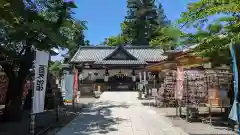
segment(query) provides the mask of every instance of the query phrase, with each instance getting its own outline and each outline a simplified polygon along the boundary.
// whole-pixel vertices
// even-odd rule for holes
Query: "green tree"
[[[130,43],[127,33],[124,33],[128,27],[125,23],[121,23],[120,25],[121,29],[121,33],[119,35],[115,36],[113,36],[106,38],[102,44],[110,46],[114,46],[123,45]]]
[[[169,50],[173,48],[175,48],[180,45],[181,45],[181,44],[180,40],[183,35],[183,32],[178,29],[174,27],[165,27],[163,28],[159,28],[156,32],[156,37],[151,40],[150,43],[151,46],[158,46],[162,48],[164,50]]]
[[[68,47],[68,57],[71,58],[72,58],[79,48],[79,47],[84,46],[90,46],[90,41],[85,39],[84,33],[83,29],[84,31],[85,27],[84,29],[80,27],[82,30],[83,31],[79,31],[74,38],[72,44],[71,43]],[[81,24],[83,25],[79,25],[81,26],[85,26],[85,24]]]
[[[150,40],[154,38],[155,38],[155,33],[157,29],[168,26],[169,22],[166,17],[164,13],[162,5],[157,6],[155,0],[128,0],[127,2],[127,6],[128,10],[127,15],[125,18],[124,24],[128,25],[127,26],[123,31],[124,35],[129,38],[130,43],[133,45],[149,45]]]
[[[61,66],[62,62],[60,61],[50,61],[49,66],[49,71],[56,77],[60,77],[61,75]]]
[[[29,69],[32,67],[34,56],[34,50],[31,48],[34,47],[40,50],[44,50],[49,51],[52,47],[59,48],[66,48],[72,43],[74,38],[78,32],[83,30],[76,27],[78,22],[74,20],[71,16],[72,12],[71,9],[76,7],[73,2],[68,2],[49,0],[23,1],[24,0],[0,0],[0,17],[1,15],[0,26],[1,31],[0,38],[0,60],[5,62],[4,64],[0,63],[8,77],[9,81],[7,94],[7,98],[5,103],[4,118],[7,120],[20,120],[21,117],[23,88],[25,80],[29,73]]]
[[[220,1],[214,0],[210,2],[206,0],[199,0],[201,1],[190,3],[188,6],[188,10],[182,13],[181,17],[178,22],[183,26],[188,27],[194,27],[198,29],[196,34],[187,34],[185,38],[186,42],[193,43],[198,43],[200,47],[196,48],[196,53],[203,56],[209,57],[214,65],[225,64],[231,64],[231,59],[229,51],[229,47],[228,47],[230,43],[239,42],[240,38],[240,19],[239,17],[240,11],[239,7],[240,1],[230,1],[232,2]],[[215,19],[213,22],[210,18],[214,15]],[[202,29],[202,27],[208,25],[207,29]]]
[[[108,38],[106,38],[103,44],[110,46],[115,46],[124,45],[127,41],[125,40],[127,40],[124,36],[118,35],[116,36],[112,36]]]

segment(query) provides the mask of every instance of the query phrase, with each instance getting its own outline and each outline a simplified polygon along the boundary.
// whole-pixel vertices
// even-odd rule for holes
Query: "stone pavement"
[[[179,128],[172,125],[169,119],[162,115],[157,114],[152,108],[147,106],[143,106],[137,98],[137,92],[104,92],[101,96],[91,108],[84,110],[82,114],[77,117],[70,123],[59,131],[56,135],[103,135],[101,134],[108,135],[187,135],[183,130]]]

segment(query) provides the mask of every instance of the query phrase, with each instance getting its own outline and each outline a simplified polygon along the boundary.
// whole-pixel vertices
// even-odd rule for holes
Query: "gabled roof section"
[[[138,60],[136,57],[131,54],[122,46],[118,46],[115,50],[106,57],[102,60]]]
[[[71,60],[70,64],[71,63],[75,63],[92,62],[100,62],[102,61],[116,50],[118,47],[114,46],[113,47],[107,46],[83,46],[85,47],[80,47],[76,53]],[[163,56],[163,51],[161,48],[145,46],[123,46],[124,49],[129,53],[140,61],[144,61],[148,63],[151,62],[159,62],[167,58],[167,56]]]

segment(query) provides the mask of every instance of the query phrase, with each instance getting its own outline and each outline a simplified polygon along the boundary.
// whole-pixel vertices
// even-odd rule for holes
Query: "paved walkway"
[[[92,108],[84,110],[82,114],[77,117],[70,123],[65,127],[60,130],[56,135],[103,135],[101,134],[108,135],[187,135],[180,128],[174,127],[168,119],[162,115],[157,114],[152,108],[147,106],[143,106],[137,98],[137,92],[104,92],[101,96],[96,102]]]

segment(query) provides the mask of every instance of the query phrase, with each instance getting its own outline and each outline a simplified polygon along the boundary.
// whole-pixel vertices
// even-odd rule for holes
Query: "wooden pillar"
[[[132,78],[133,86],[133,90],[136,90],[136,76],[135,69],[132,69]]]
[[[142,72],[140,70],[139,75],[139,82],[143,81],[142,80]]]
[[[78,83],[77,89],[78,87],[77,99],[80,99],[82,93],[81,92],[80,86],[82,82],[82,80],[80,81],[79,77],[81,73],[81,76],[83,76],[82,73],[83,75],[83,69],[81,66],[78,70],[78,81],[77,85]],[[82,78],[83,78],[84,77],[82,77]]]
[[[107,84],[105,85],[107,88],[107,90],[109,90],[109,86],[110,87],[108,82],[109,80],[108,81],[109,77],[109,74],[107,66],[105,69],[104,82]]]
[[[146,71],[144,71],[143,74],[143,78],[144,82],[146,82],[147,74],[146,76]]]

